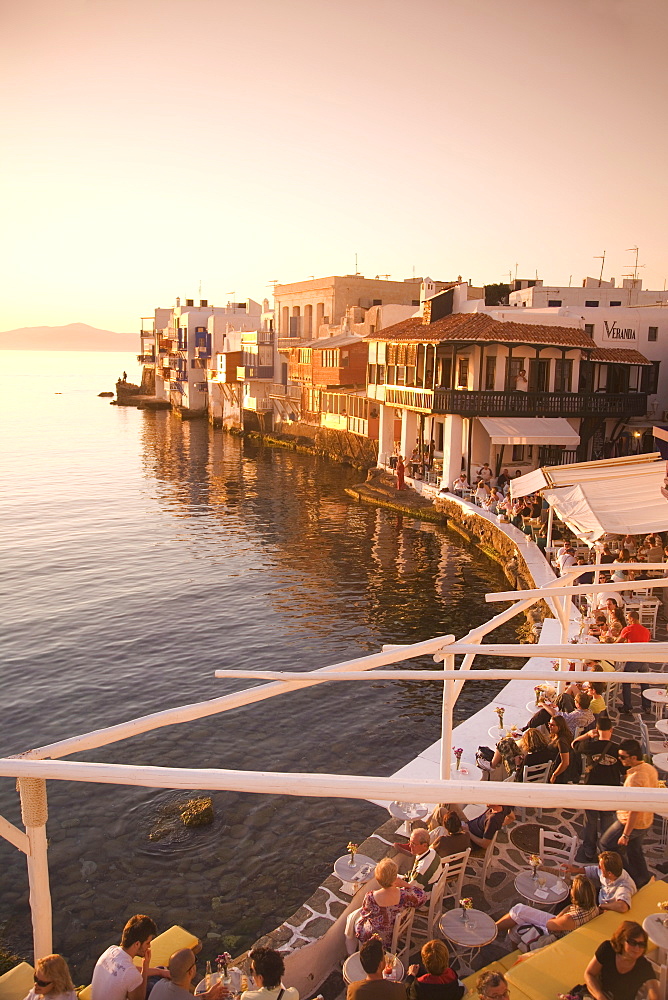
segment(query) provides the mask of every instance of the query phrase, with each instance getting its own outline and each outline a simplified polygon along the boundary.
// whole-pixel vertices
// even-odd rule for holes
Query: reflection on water
[[[7,754],[163,708],[214,697],[247,685],[246,681],[214,680],[215,668],[311,669],[378,650],[383,643],[407,643],[450,632],[460,635],[491,616],[483,594],[506,584],[497,567],[438,527],[358,504],[343,489],[360,478],[359,472],[290,451],[266,448],[169,415],[109,407],[94,394],[106,387],[100,366],[109,365],[111,379],[124,356],[70,355],[68,377],[52,367],[31,382],[37,406],[21,415],[21,435],[4,442],[9,490],[4,512],[9,529],[5,688],[8,724],[0,732],[0,750]],[[361,840],[386,815],[375,806],[355,802],[214,793],[215,824],[166,843],[147,840],[156,815],[189,794],[159,790],[49,782],[51,858],[57,947],[71,957],[81,982],[89,975],[91,958],[112,940],[129,912],[152,912],[162,927],[177,921],[204,936],[209,930],[234,935],[236,945],[246,945],[291,913],[328,873],[349,839]],[[439,736],[440,713],[438,685],[378,681],[319,686],[190,724],[168,728],[82,755],[80,759],[195,767],[390,774]],[[6,872],[0,915],[20,945],[28,940],[25,868],[15,849],[0,841],[0,860]],[[489,683],[466,687],[455,710],[460,719],[491,697],[498,687]],[[1,780],[0,811],[15,823],[20,818],[11,781]],[[424,657],[407,665],[435,666]],[[53,396],[55,374],[63,396]]]

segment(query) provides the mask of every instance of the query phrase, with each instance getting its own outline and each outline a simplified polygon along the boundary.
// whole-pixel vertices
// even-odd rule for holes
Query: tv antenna
[[[601,259],[602,261],[599,279],[598,286],[600,288],[602,284],[604,266],[606,254],[606,252],[604,249],[602,256],[595,256],[594,259]]]
[[[355,272],[354,272],[356,276],[359,275],[358,264],[358,254],[356,251],[355,256]]]
[[[631,248],[627,248],[627,252],[635,252],[635,261],[632,272],[623,276],[627,277],[631,277],[636,284],[638,277],[638,269],[646,266],[644,264],[640,265],[638,262],[639,252],[638,246]]]

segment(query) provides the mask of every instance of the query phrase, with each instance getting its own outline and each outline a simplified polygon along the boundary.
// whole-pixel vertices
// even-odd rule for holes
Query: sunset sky
[[[666,176],[668,161],[666,44],[668,17],[666,0],[359,0],[288,0],[6,0],[2,10],[2,258],[3,290],[0,329],[80,321],[123,332],[138,329],[139,317],[199,291],[212,302],[270,296],[272,278],[284,282],[356,270],[366,275],[466,277],[479,284],[507,280],[509,271],[564,284],[599,272],[596,256],[607,250],[606,277],[628,273],[638,244],[645,287],[663,288],[668,275]]]

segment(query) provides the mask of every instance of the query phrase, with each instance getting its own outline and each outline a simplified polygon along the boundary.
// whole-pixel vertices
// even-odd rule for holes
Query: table
[[[228,973],[230,977],[230,989],[233,994],[238,994],[241,992],[242,970],[235,966],[229,968]],[[194,992],[196,996],[206,991],[206,976],[197,985]],[[210,985],[213,985],[223,978],[223,972],[213,972],[211,975]],[[248,989],[255,989],[256,987],[252,976],[247,974],[248,984]]]
[[[402,836],[410,837],[410,832],[409,822],[416,819],[423,819],[429,814],[429,807],[423,803],[412,803],[393,801],[388,807],[388,811],[392,817],[403,820],[402,825],[397,829],[396,833]]]
[[[334,865],[334,873],[342,882],[341,891],[350,896],[354,895],[358,888],[373,878],[374,870],[377,862],[371,858],[356,852],[354,865],[350,866],[350,855],[347,854],[337,859]]]
[[[344,963],[342,971],[344,980],[348,984],[366,979],[366,972],[363,970],[359,956],[359,952],[355,952],[354,954],[349,956]],[[401,982],[405,974],[405,970],[401,961],[394,955],[395,960],[395,964],[392,975],[387,977],[384,974],[383,978],[388,978],[395,982]]]
[[[521,738],[522,734],[521,730],[516,725],[506,726],[502,729],[498,726],[492,726],[488,731],[489,736],[496,744],[501,738],[509,736],[516,740]]]
[[[546,871],[539,871],[537,879],[533,879],[531,871],[522,871],[515,877],[514,884],[518,893],[531,902],[539,906],[553,904],[566,899],[569,894],[568,884],[560,878]],[[538,879],[545,879],[545,886],[541,889]]]
[[[653,703],[653,709],[658,720],[663,716],[663,710],[665,705],[668,704],[668,695],[665,690],[653,687],[645,690],[643,694],[644,698]]]
[[[660,753],[652,755],[652,764],[657,768],[663,771],[668,771],[668,753]]]
[[[540,846],[540,825],[536,823],[524,823],[510,828],[508,835],[511,842],[517,849],[526,854],[539,854]]]
[[[643,922],[642,926],[651,939],[657,946],[659,951],[658,964],[665,965],[668,960],[668,927],[665,926],[664,921],[668,920],[668,914],[660,913],[656,913],[647,916]]]
[[[461,957],[470,967],[470,963],[483,946],[492,942],[497,937],[497,928],[493,919],[483,912],[474,908],[467,911],[467,924],[463,919],[463,909],[458,907],[443,914],[439,921],[439,927],[443,935],[457,946]],[[464,959],[463,953],[469,953],[468,959]]]
[[[668,719],[658,719],[655,724],[658,731],[663,734],[668,736]]]

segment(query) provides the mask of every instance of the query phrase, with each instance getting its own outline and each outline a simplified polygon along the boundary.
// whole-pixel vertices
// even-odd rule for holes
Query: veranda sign
[[[636,332],[634,328],[628,327],[620,327],[616,321],[610,323],[604,319],[604,339],[611,341],[636,341]]]

